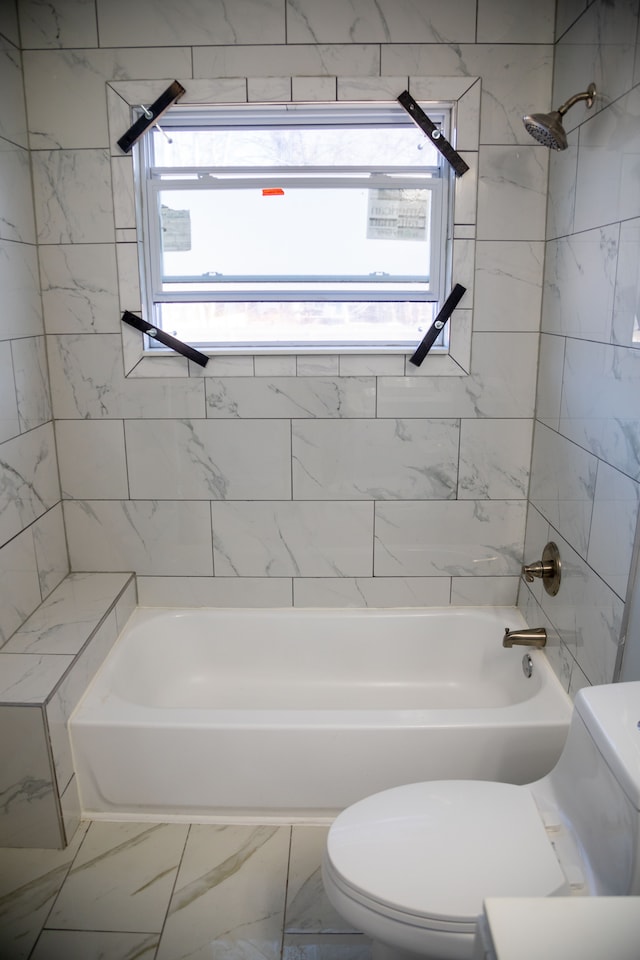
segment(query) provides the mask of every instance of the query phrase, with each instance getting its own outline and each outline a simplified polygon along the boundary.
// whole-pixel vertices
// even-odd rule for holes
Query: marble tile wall
[[[545,541],[556,540],[564,565],[562,590],[554,599],[541,590],[539,582],[521,589],[520,603],[531,623],[547,623],[552,641],[549,652],[571,693],[584,684],[612,681],[626,601],[640,501],[640,340],[637,333],[640,305],[640,191],[638,176],[640,89],[639,7],[635,0],[559,4],[552,104],[558,105],[595,81],[599,93],[591,111],[580,103],[565,116],[569,148],[551,156],[539,372],[526,543],[527,559],[539,559]]]
[[[548,156],[527,139],[519,117],[551,97],[554,0],[541,0],[533,13],[527,0],[457,0],[451,3],[284,0],[203,5],[199,0],[57,0],[52,4],[20,0],[19,8],[36,207],[35,223],[65,524],[72,570],[136,570],[141,602],[261,605],[514,603],[523,551],[539,330]],[[178,357],[130,363],[138,335],[121,329],[121,310],[140,310],[130,163],[115,145],[114,117],[126,129],[132,92],[149,103],[174,76],[203,101],[395,98],[413,77],[430,77],[430,95],[464,97],[460,149],[471,151],[472,173],[457,201],[463,214],[456,257],[473,309],[469,367],[442,376],[411,368],[398,356],[247,357],[213,358],[203,374]],[[466,308],[451,327],[469,328],[471,309]]]
[[[0,648],[66,574],[69,568],[64,530],[46,354],[45,333],[41,299],[23,77],[17,9],[12,2],[2,4],[0,15],[0,75],[3,93],[0,103],[0,289],[3,297],[0,312]]]

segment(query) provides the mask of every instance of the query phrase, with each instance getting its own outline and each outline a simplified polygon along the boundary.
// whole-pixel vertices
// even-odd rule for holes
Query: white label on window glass
[[[425,191],[407,189],[403,190],[381,188],[369,190],[367,239],[418,240],[425,241],[427,220],[427,197]]]
[[[191,219],[189,210],[173,210],[163,204],[161,208],[162,236],[163,251],[168,252],[182,252],[191,250]]]

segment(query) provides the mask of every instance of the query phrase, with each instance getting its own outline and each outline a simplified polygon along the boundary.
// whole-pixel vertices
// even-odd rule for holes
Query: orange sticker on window
[[[263,188],[262,193],[263,196],[283,196],[285,191],[281,188]]]

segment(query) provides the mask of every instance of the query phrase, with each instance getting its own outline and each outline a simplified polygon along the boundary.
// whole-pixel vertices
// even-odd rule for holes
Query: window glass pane
[[[159,198],[163,247],[162,262],[163,280],[198,279],[204,284],[219,283],[223,285],[234,278],[291,279],[355,279],[369,281],[400,279],[429,283],[431,195],[430,190],[386,188],[251,187],[210,190],[161,191]]]
[[[319,302],[315,303],[299,302],[218,303],[162,304],[161,309],[162,329],[194,344],[232,346],[307,344],[317,343],[322,346],[401,346],[416,347],[435,317],[435,305],[431,303],[411,302]]]
[[[421,130],[413,123],[409,126],[388,126],[372,128],[366,126],[333,128],[329,126],[255,129],[218,129],[186,130],[167,127],[171,142],[154,128],[153,136],[154,163],[160,167],[217,166],[221,167],[338,166],[369,167],[376,164],[415,167],[438,166],[439,154]]]

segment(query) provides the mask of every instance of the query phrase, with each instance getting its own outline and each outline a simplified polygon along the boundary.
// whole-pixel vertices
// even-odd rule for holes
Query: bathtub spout
[[[547,640],[547,635],[545,627],[537,628],[528,628],[512,631],[506,626],[503,641],[503,646],[509,648],[515,645],[522,645],[540,648],[545,647]]]

